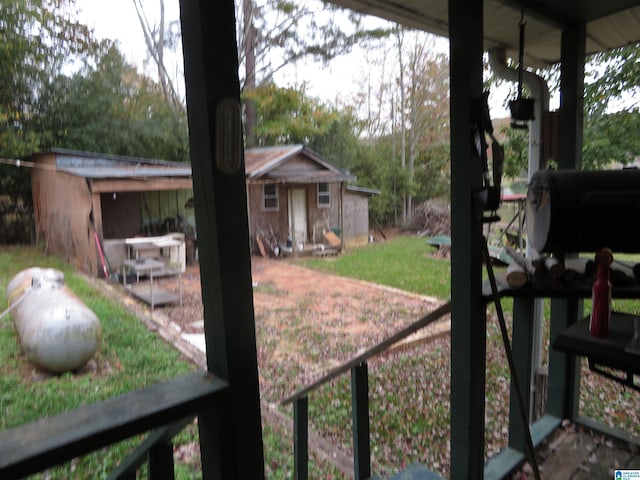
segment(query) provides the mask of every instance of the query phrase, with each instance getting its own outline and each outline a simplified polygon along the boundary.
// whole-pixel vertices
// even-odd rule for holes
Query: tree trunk
[[[245,73],[245,82],[244,89],[250,91],[256,88],[256,30],[253,21],[253,0],[243,0],[243,29],[244,35]],[[255,128],[257,121],[257,115],[255,105],[252,100],[244,99],[245,115],[245,141],[248,148],[255,147],[257,142]]]
[[[404,74],[403,51],[403,30],[400,28],[396,30],[397,39],[399,70],[400,107],[399,109],[400,115],[400,129],[401,139],[400,152],[401,166],[402,170],[406,170],[406,134],[405,111],[405,103],[406,103],[404,87]],[[404,224],[407,220],[407,194],[406,189],[403,189],[402,196],[402,220]]]

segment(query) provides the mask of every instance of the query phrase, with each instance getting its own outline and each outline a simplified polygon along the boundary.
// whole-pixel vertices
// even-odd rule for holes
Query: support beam
[[[473,146],[471,129],[482,94],[483,46],[483,0],[449,0],[449,15],[451,102],[451,191],[452,240],[451,271],[452,275],[451,296],[452,309],[451,322],[451,480],[482,478],[484,467],[484,436],[486,337],[486,317],[481,288],[482,257],[481,248],[482,229],[481,213],[476,207],[474,195],[480,184],[480,160]]]
[[[368,367],[366,362],[351,368],[351,401],[352,409],[354,461],[354,478],[357,480],[369,479],[371,475],[370,442],[369,410]]]
[[[173,450],[173,442],[168,442],[157,445],[149,451],[148,462],[148,467],[149,469],[148,476],[150,480],[175,480]]]
[[[534,325],[532,321],[535,299],[531,298],[514,298],[513,317],[512,349],[516,371],[526,412],[530,412],[531,397],[530,392],[532,371],[531,367],[534,339]],[[512,377],[510,389],[509,434],[509,447],[526,453],[526,441],[528,433],[521,417],[518,407],[515,386]]]
[[[308,397],[302,397],[294,401],[294,480],[308,480],[308,464],[309,460],[308,451]]]
[[[581,22],[572,25],[563,31],[561,43],[561,65],[558,146],[558,167],[564,169],[580,169],[582,161],[584,90],[584,72],[586,41],[586,25]],[[578,413],[579,389],[579,363],[572,355],[550,350],[549,357],[549,367],[547,412],[555,417],[564,418],[574,418]],[[578,300],[551,299],[550,340],[552,345],[559,333],[583,316],[583,301]]]
[[[252,288],[242,136],[234,0],[180,0],[188,118],[202,290],[208,370],[226,379],[231,386],[218,409],[210,409],[199,417],[203,479],[264,479],[263,452]]]

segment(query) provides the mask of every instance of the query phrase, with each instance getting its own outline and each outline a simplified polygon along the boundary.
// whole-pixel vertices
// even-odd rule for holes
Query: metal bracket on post
[[[242,134],[241,111],[240,103],[235,98],[226,98],[219,102],[216,108],[216,142],[215,161],[217,169],[224,174],[229,175],[235,175],[240,169],[243,155],[242,148]]]

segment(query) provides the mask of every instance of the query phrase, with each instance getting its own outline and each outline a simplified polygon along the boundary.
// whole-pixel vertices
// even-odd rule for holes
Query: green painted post
[[[546,410],[548,414],[560,419],[568,418],[573,419],[578,415],[578,407],[580,387],[580,362],[572,355],[550,349],[549,354],[549,369],[547,389],[547,405]],[[550,342],[552,346],[559,333],[575,323],[582,311],[582,300],[551,299],[551,306]]]
[[[308,476],[308,397],[306,396],[295,400],[294,405],[294,480],[307,480]]]
[[[116,480],[137,480],[137,475],[135,470],[132,472],[128,472],[118,476],[117,478],[116,476]]]
[[[476,192],[482,187],[481,160],[475,148],[470,126],[477,122],[483,87],[483,0],[449,0],[448,8],[450,48],[451,110],[451,232],[452,239],[451,266],[451,465],[450,479],[454,480],[483,478],[484,470],[484,433],[486,346],[486,309],[482,294],[482,232],[481,213],[476,206]]]
[[[175,478],[174,469],[173,444],[169,442],[167,443],[162,443],[157,445],[149,451],[148,462],[148,466],[149,470],[148,475],[149,480],[172,480]]]
[[[581,169],[583,135],[583,112],[584,70],[586,46],[586,23],[577,22],[565,28],[562,33],[561,50],[560,105],[558,131],[558,164],[560,169]],[[580,379],[579,364],[573,356],[550,349],[549,366],[547,412],[558,418],[575,418],[578,412],[579,390]],[[576,322],[583,315],[583,302],[579,300],[552,299],[551,303],[550,340],[551,344],[560,332]]]
[[[367,479],[371,476],[369,410],[368,389],[368,367],[366,362],[351,369],[351,379],[352,413],[353,426],[352,431],[353,437],[354,459],[354,477],[356,480]]]
[[[512,351],[516,372],[521,389],[521,394],[526,412],[530,412],[530,400],[531,370],[533,339],[533,315],[535,298],[513,298],[513,318]],[[509,446],[522,452],[526,452],[526,433],[517,404],[515,388],[512,380],[510,390],[509,435]]]
[[[201,281],[208,371],[229,382],[229,390],[220,395],[219,402],[199,414],[198,421],[203,479],[264,479],[264,463],[250,254],[241,106],[236,37],[235,4],[234,0],[181,0],[180,5],[192,176],[198,237]]]

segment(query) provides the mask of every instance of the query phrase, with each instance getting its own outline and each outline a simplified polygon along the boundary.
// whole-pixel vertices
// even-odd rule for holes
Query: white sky
[[[153,74],[153,69],[145,69],[143,64],[146,57],[146,47],[134,5],[132,0],[112,0],[108,1],[86,0],[76,0],[81,21],[94,30],[97,37],[117,40],[126,60],[140,67],[145,73]],[[297,86],[306,81],[308,95],[333,103],[337,98],[347,99],[356,93],[358,81],[369,68],[362,54],[357,53],[358,49],[354,49],[356,53],[335,59],[326,67],[313,62],[309,62],[281,70],[274,79],[280,86]],[[509,116],[501,105],[505,92],[492,93],[491,115],[495,118]],[[165,0],[165,15],[167,20],[179,18],[179,0]],[[153,15],[159,10],[154,0],[144,0],[146,12],[150,17],[150,22],[154,21]],[[437,43],[439,51],[448,52],[447,39],[440,39]]]
[[[95,31],[97,38],[109,38],[120,42],[120,48],[126,59],[132,63],[139,65],[144,59],[146,55],[146,48],[142,32],[132,0],[111,0],[107,1],[87,0],[76,0],[76,4],[80,11],[80,20]],[[165,8],[174,10],[175,18],[180,14],[177,0],[175,2],[167,1]],[[167,17],[170,12],[166,12]]]

